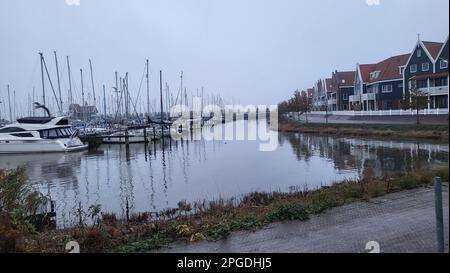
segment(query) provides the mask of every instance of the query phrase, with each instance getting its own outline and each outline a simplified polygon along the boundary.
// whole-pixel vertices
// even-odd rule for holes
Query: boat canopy
[[[18,124],[19,123],[26,124],[45,124],[51,121],[55,117],[26,117],[17,119]]]

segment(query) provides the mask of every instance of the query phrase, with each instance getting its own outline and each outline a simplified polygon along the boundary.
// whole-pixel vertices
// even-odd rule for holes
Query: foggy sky
[[[247,104],[275,104],[291,95],[294,90],[311,87],[314,81],[322,77],[329,77],[334,70],[353,70],[357,62],[364,63],[377,62],[392,55],[410,52],[416,42],[418,32],[423,39],[443,42],[449,32],[449,0],[380,0],[380,5],[370,6],[363,0],[174,0],[151,1],[147,0],[80,0],[80,6],[68,6],[65,0],[1,0],[0,5],[0,100],[6,101],[6,84],[16,91],[17,111],[27,111],[27,97],[35,87],[37,96],[41,96],[42,90],[38,51],[43,51],[55,85],[56,81],[53,51],[57,50],[62,84],[63,101],[67,100],[68,81],[65,57],[70,56],[75,91],[80,98],[80,67],[85,71],[84,83],[86,93],[91,92],[88,58],[92,58],[96,93],[100,94],[103,83],[110,95],[114,84],[114,71],[121,73],[129,72],[130,91],[135,99],[146,60],[150,60],[151,97],[156,98],[159,93],[158,72],[163,69],[163,82],[167,81],[173,93],[178,92],[180,71],[184,71],[184,83],[189,93],[203,86],[206,92],[220,94],[223,98]],[[6,116],[4,102],[0,107],[2,117]],[[139,99],[145,100],[145,83]],[[52,94],[47,81],[47,96]]]

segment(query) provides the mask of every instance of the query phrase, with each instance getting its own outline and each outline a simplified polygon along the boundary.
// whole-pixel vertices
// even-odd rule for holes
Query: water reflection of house
[[[84,120],[89,120],[95,117],[98,113],[96,106],[90,106],[88,105],[82,106],[78,104],[72,104],[69,106],[69,110],[71,118],[75,119]]]

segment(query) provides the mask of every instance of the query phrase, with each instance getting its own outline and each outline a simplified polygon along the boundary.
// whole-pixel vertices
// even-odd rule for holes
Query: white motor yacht
[[[16,123],[10,124],[0,128],[0,154],[27,153],[62,152],[76,151],[86,149],[88,145],[83,144],[71,127],[67,117],[62,116],[60,117],[30,117],[18,119]]]

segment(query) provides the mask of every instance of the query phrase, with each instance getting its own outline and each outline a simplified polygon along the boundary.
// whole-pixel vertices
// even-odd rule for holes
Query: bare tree
[[[308,123],[308,112],[311,112],[312,110],[312,102],[305,91],[302,91],[300,97],[300,110],[302,114],[305,113],[306,123]]]
[[[420,124],[420,116],[419,114],[420,110],[425,108],[428,102],[428,97],[427,93],[418,88],[416,82],[412,82],[411,87],[409,90],[409,95],[404,98],[401,104],[403,109],[415,109],[416,111],[416,124]]]

